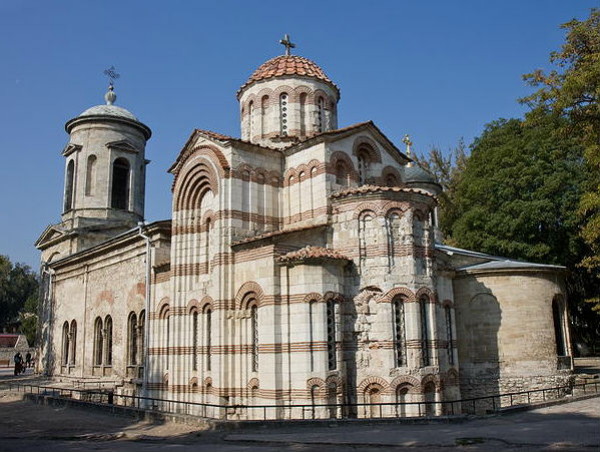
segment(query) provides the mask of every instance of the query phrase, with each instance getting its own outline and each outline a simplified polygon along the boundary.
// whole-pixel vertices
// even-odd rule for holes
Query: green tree
[[[547,73],[539,69],[523,77],[532,86],[539,87],[538,91],[520,100],[533,108],[532,112],[528,116],[528,122],[535,123],[549,113],[555,116],[570,119],[557,130],[562,136],[579,135],[585,148],[584,155],[587,168],[587,176],[584,186],[584,190],[578,202],[578,212],[582,220],[581,235],[589,247],[589,253],[581,259],[581,264],[595,280],[595,286],[600,288],[600,106],[599,102],[600,94],[600,10],[592,9],[589,18],[583,21],[574,19],[560,26],[567,32],[565,42],[560,51],[552,52],[549,59],[557,68]],[[600,290],[596,289],[587,300],[594,304],[594,309],[600,313]]]
[[[0,330],[5,328],[11,323],[18,321],[20,315],[29,297],[37,294],[39,285],[37,275],[26,265],[18,263],[13,265],[8,257],[0,255]]]
[[[26,335],[27,340],[30,346],[34,346],[36,337],[38,321],[38,301],[39,295],[37,291],[28,296],[21,313],[19,317],[21,324],[21,332]]]
[[[444,153],[438,148],[433,146],[429,151],[424,157],[415,156],[418,163],[434,175],[444,190],[440,195],[438,200],[439,204],[439,227],[443,234],[446,242],[451,245],[455,245],[451,235],[451,230],[452,226],[457,219],[458,215],[455,203],[456,189],[461,179],[468,158],[465,143],[461,137],[456,147]]]
[[[452,224],[451,233],[453,240],[460,246],[492,254],[533,261],[565,265],[574,265],[580,252],[581,242],[577,235],[578,221],[572,207],[577,203],[581,193],[582,173],[581,147],[577,138],[568,136],[557,142],[552,132],[565,121],[548,116],[532,127],[517,119],[495,121],[487,125],[482,135],[475,140],[471,147],[471,152],[456,188],[455,201],[457,220]]]

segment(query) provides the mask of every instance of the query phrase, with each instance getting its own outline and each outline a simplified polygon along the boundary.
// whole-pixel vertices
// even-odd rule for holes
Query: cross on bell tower
[[[286,47],[285,55],[288,56],[291,54],[290,50],[291,48],[295,48],[297,46],[293,43],[292,43],[288,34],[285,34],[283,39],[279,41],[280,43]]]

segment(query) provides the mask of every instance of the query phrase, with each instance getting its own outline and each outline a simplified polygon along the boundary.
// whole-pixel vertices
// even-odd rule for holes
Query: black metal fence
[[[456,400],[442,401],[389,402],[373,403],[282,404],[276,405],[213,404],[114,393],[114,390],[65,388],[17,383],[9,383],[9,389],[27,393],[79,400],[84,402],[127,407],[164,413],[176,413],[215,419],[236,420],[305,419],[378,418],[429,417],[443,415],[474,414],[485,414],[509,407],[588,394],[599,394],[600,382],[595,381],[587,383]]]

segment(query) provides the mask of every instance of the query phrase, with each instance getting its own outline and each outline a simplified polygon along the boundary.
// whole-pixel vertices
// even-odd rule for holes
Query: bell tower
[[[60,235],[64,241],[68,237],[68,245],[61,245],[60,255],[71,254],[92,246],[134,227],[144,219],[145,168],[149,161],[145,159],[145,145],[151,134],[150,128],[138,120],[130,111],[115,105],[116,97],[112,75],[104,104],[91,107],[65,124],[65,129],[70,138],[62,153],[65,160],[65,176],[61,223],[50,227],[55,232],[49,236],[46,230],[35,245],[43,251],[50,242],[55,243]]]

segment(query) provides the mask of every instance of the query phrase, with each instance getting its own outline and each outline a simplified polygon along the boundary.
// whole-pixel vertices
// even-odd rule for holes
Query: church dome
[[[87,109],[77,117],[96,116],[110,116],[129,119],[134,121],[138,121],[137,117],[134,116],[131,112],[124,108],[113,105],[98,105]]]
[[[68,134],[77,125],[91,122],[106,121],[127,123],[141,130],[145,137],[145,139],[149,139],[151,135],[151,131],[147,126],[140,122],[138,118],[127,109],[114,105],[117,98],[112,83],[111,83],[105,97],[106,104],[97,105],[87,109],[77,116],[66,123],[65,128]]]
[[[406,167],[404,171],[405,177],[405,181],[408,183],[427,183],[438,184],[435,176],[418,165],[413,165],[415,166]]]
[[[277,77],[294,76],[310,77],[330,84],[339,94],[339,89],[328,77],[323,70],[313,61],[297,55],[282,55],[271,59],[264,63],[257,69],[253,73],[242,87],[238,90],[238,96],[246,87],[255,82]]]

